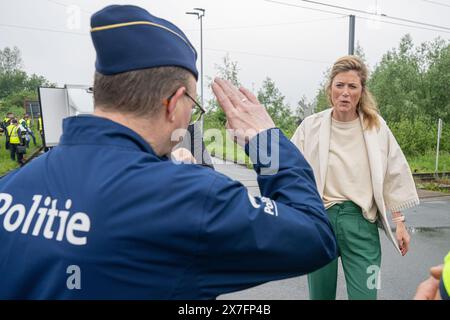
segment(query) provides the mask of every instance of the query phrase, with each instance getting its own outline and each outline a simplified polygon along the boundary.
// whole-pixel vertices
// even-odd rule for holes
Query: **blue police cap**
[[[180,29],[170,22],[152,15],[146,10],[136,6],[128,5],[110,5],[92,15],[91,20],[91,34],[96,53],[96,71],[104,75],[112,75],[134,70],[166,66],[175,66],[187,69],[198,79],[198,71],[196,67],[197,52],[185,35]]]

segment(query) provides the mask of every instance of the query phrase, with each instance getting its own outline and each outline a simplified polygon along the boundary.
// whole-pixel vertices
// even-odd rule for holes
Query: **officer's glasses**
[[[186,92],[184,92],[185,96],[187,96],[193,102],[191,114],[190,125],[195,123],[200,120],[200,119],[205,112],[206,112],[204,108],[191,96]],[[168,101],[170,101],[176,93],[175,91],[167,100]]]

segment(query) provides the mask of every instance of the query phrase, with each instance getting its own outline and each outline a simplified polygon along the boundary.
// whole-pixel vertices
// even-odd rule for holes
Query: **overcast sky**
[[[282,0],[278,1],[304,7],[337,12],[336,14],[315,11],[262,0],[159,0],[133,1],[83,0],[0,0],[0,48],[16,46],[21,49],[25,71],[42,75],[61,86],[65,84],[92,84],[95,56],[89,33],[90,14],[110,4],[133,4],[141,6],[153,14],[171,21],[183,30],[200,53],[200,40],[199,23],[196,17],[184,14],[196,6],[207,10],[203,21],[205,76],[215,76],[217,66],[228,51],[231,59],[238,62],[241,82],[251,89],[257,90],[266,76],[271,77],[293,107],[304,94],[310,101],[314,98],[325,72],[337,58],[348,53],[348,17],[349,11],[315,5],[298,0]],[[423,0],[343,0],[339,1],[323,0],[325,3],[397,17],[441,26],[450,27],[450,0],[427,1]],[[445,32],[440,32],[365,20],[357,17],[356,28],[356,39],[364,49],[369,65],[373,67],[387,50],[397,46],[401,37],[409,32],[416,44],[440,37],[450,40],[450,29]],[[205,98],[210,98],[211,94],[205,79]],[[374,16],[356,13],[362,17],[374,20]],[[396,22],[382,17],[382,21]],[[77,21],[77,9],[81,14]]]

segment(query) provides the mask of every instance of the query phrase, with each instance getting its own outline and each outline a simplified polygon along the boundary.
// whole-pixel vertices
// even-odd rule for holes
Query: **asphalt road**
[[[432,197],[421,199],[421,205],[403,212],[407,218],[407,224],[412,238],[409,252],[405,257],[401,257],[395,250],[381,229],[380,234],[382,249],[381,287],[377,297],[382,300],[407,300],[413,297],[418,284],[426,278],[430,267],[442,263],[442,259],[450,250],[450,197]],[[220,296],[217,298],[225,300],[229,299],[286,300],[300,300],[309,298],[308,293],[306,276],[271,282],[249,289]],[[258,195],[259,191],[256,181],[256,175],[252,170],[229,163],[225,164],[219,160],[215,160],[216,170],[234,179],[242,182],[254,195]],[[337,294],[337,300],[347,299],[344,277],[341,264],[339,264],[339,270]]]

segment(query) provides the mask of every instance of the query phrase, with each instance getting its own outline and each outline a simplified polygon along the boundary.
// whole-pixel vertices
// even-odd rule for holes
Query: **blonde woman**
[[[337,238],[347,287],[348,299],[376,300],[377,296],[379,273],[381,262],[381,249],[377,225],[381,225],[399,253],[405,256],[409,249],[410,237],[404,223],[405,219],[400,211],[420,204],[409,166],[398,144],[384,120],[380,117],[376,104],[366,86],[369,70],[357,56],[345,56],[336,61],[332,69],[327,89],[327,93],[331,108],[307,118],[300,125],[292,139],[313,168],[318,188]],[[337,259],[328,265],[308,276],[310,298],[314,300],[334,300],[336,296],[337,270]],[[387,211],[391,212],[392,221],[396,226],[396,237],[390,230]]]

